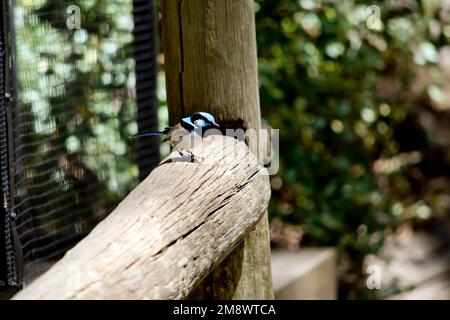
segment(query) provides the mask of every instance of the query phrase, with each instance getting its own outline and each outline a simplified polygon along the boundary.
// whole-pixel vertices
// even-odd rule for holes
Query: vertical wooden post
[[[259,129],[261,125],[258,86],[256,44],[253,0],[162,0],[162,25],[169,117],[171,124],[178,122],[181,117],[197,111],[206,111],[215,115],[216,119],[227,128]],[[273,299],[271,275],[268,220],[267,213],[244,241],[221,265],[217,267],[191,297],[195,298],[234,299]]]

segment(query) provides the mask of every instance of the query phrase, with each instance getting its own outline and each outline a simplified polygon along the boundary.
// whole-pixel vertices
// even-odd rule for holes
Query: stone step
[[[337,280],[336,257],[336,250],[333,248],[303,248],[296,251],[292,251],[281,249],[276,249],[272,250],[272,264],[273,286],[276,299],[297,300],[323,299],[330,300],[337,299]]]

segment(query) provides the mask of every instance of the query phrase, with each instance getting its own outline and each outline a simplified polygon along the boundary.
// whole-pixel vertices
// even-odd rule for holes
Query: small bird
[[[138,138],[163,135],[163,142],[169,141],[170,145],[179,152],[180,156],[184,156],[183,150],[190,147],[186,143],[186,140],[191,141],[202,137],[205,132],[210,129],[220,129],[220,126],[216,122],[212,114],[205,112],[195,112],[190,116],[182,118],[180,122],[171,127],[167,127],[161,131],[150,131],[141,133],[132,137],[134,138]],[[195,159],[194,155],[189,151],[190,156]],[[191,139],[185,139],[184,138],[189,135]],[[183,138],[185,141],[183,144]]]

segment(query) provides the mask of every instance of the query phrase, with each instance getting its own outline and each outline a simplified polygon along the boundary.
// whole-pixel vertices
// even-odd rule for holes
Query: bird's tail
[[[157,136],[161,135],[165,132],[161,131],[150,131],[146,132],[140,133],[130,137],[130,138],[135,139],[144,137]]]

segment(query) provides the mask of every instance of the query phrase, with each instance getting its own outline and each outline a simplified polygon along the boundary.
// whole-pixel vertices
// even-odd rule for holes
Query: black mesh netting
[[[10,2],[6,15],[10,22],[7,32],[13,39],[12,86],[10,90],[13,98],[2,110],[0,117],[1,158],[3,171],[3,191],[11,195],[6,206],[6,220],[3,224],[5,242],[10,244],[6,251],[8,283],[15,285],[28,282],[44,271],[87,233],[116,206],[119,201],[146,175],[158,161],[159,146],[155,140],[133,141],[128,138],[139,130],[157,129],[155,88],[156,84],[156,54],[154,5],[151,0],[69,0],[16,0]],[[69,29],[67,19],[78,19],[77,10],[67,10],[72,4],[79,7],[80,29]],[[3,126],[1,116],[6,118]]]

